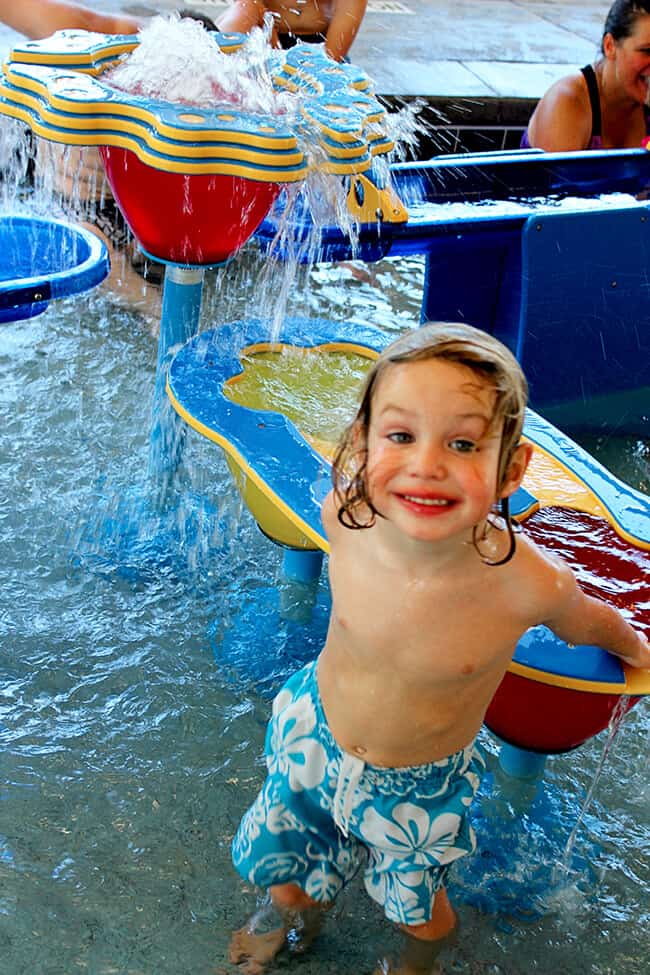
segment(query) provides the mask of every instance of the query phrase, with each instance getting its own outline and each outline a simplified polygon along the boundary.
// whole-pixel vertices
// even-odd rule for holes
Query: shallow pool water
[[[270,694],[282,674],[317,647],[326,615],[326,586],[321,584],[319,613],[311,630],[278,622],[279,552],[257,530],[236,496],[220,452],[194,435],[189,437],[176,505],[160,519],[147,508],[148,427],[156,348],[144,318],[123,308],[104,290],[59,304],[35,320],[5,326],[0,333],[0,552],[2,568],[0,722],[0,969],[4,975],[169,975],[229,972],[225,957],[229,934],[255,906],[255,894],[243,886],[230,866],[229,843],[241,814],[262,780],[261,752]],[[513,784],[494,771],[487,777],[476,819],[481,851],[458,871],[452,890],[461,918],[460,939],[446,954],[446,971],[496,975],[643,974],[650,954],[650,787],[647,776],[650,712],[642,705],[633,710],[612,745],[565,871],[561,866],[564,850],[604,751],[605,734],[573,754],[549,761],[542,789]],[[303,297],[292,299],[291,311],[372,322],[395,332],[418,319],[422,262],[414,258],[367,267],[351,265],[315,269]],[[283,961],[278,969],[325,975],[365,975],[396,942],[395,934],[355,883],[327,919],[324,935],[305,958]],[[203,326],[244,314],[259,261],[251,247],[235,266],[208,280]],[[617,450],[611,463],[642,484],[648,447],[634,443]],[[148,546],[138,529],[151,533],[161,521],[173,542],[173,551]],[[273,641],[283,654],[271,676],[254,668]],[[131,518],[127,543],[120,542],[119,522]]]

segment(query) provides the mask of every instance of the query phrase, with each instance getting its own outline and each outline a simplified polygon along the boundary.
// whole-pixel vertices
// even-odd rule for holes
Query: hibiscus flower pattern
[[[465,854],[467,849],[455,849],[455,841],[461,829],[461,817],[456,813],[445,812],[439,815],[432,815],[425,809],[410,803],[399,803],[393,807],[390,819],[382,815],[372,808],[365,809],[360,825],[361,836],[368,846],[374,848],[384,862],[407,862],[412,865],[431,866],[447,863]]]
[[[316,727],[316,713],[313,703],[309,700],[293,701],[287,691],[283,691],[276,699],[273,709],[274,713],[270,729],[269,742],[270,750],[267,765],[270,776],[282,776],[288,783],[291,791],[296,792],[306,789],[313,789],[322,782],[327,763],[327,757],[323,746],[314,735]]]
[[[267,778],[257,799],[244,817],[232,845],[233,860],[240,873],[252,883],[263,887],[293,881],[318,902],[330,903],[363,864],[365,888],[390,920],[405,924],[421,924],[429,920],[435,895],[455,860],[475,850],[476,841],[467,814],[480,782],[485,763],[478,747],[469,747],[445,760],[411,768],[376,768],[342,752],[329,731],[319,698],[315,662],[293,676],[275,699],[266,739]]]

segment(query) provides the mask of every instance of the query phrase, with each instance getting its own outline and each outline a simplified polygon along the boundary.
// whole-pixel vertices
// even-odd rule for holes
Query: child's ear
[[[523,442],[517,446],[511,459],[506,473],[502,487],[499,493],[500,498],[510,497],[517,489],[520,485],[526,472],[533,453],[533,445],[527,442]]]

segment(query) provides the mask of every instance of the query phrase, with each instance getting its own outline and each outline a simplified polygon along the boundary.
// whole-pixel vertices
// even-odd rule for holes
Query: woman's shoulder
[[[554,110],[565,107],[574,108],[584,111],[590,108],[589,92],[586,80],[582,71],[577,70],[557,80],[547,91],[539,103],[538,108],[545,107],[550,107]]]
[[[528,128],[530,145],[550,151],[568,151],[587,148],[591,139],[592,127],[592,114],[589,93],[585,77],[581,71],[576,71],[562,77],[550,87],[538,104],[532,116]]]

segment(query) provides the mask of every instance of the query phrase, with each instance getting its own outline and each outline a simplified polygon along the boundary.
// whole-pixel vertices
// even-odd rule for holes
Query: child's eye
[[[457,438],[449,442],[450,447],[454,450],[463,453],[468,453],[478,449],[477,445],[474,441],[462,438]]]
[[[413,436],[405,431],[396,431],[388,434],[387,439],[394,443],[401,444],[411,443],[413,440]]]

